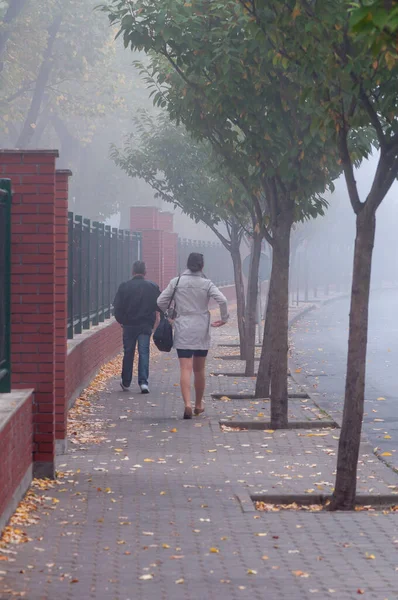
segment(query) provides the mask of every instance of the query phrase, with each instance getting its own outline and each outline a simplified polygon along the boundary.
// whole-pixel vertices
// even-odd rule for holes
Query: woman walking
[[[210,314],[208,306],[211,298],[219,304],[221,319],[211,324],[212,327],[219,327],[225,324],[229,318],[226,298],[220,291],[203,273],[204,262],[203,255],[198,253],[191,253],[187,262],[187,270],[183,272],[180,278],[174,278],[158,298],[158,307],[165,312],[174,293],[175,313],[174,344],[179,358],[181,375],[180,382],[185,408],[184,419],[192,419],[191,392],[191,382],[192,370],[194,374],[195,400],[194,414],[198,415],[204,412],[203,399],[205,387],[205,367],[206,359],[210,345]]]

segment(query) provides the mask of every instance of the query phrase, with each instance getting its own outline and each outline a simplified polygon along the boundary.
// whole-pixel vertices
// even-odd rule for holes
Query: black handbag
[[[172,326],[168,319],[169,318],[169,311],[174,299],[177,288],[179,283],[180,277],[179,277],[176,284],[166,312],[162,315],[158,326],[155,331],[153,335],[153,340],[156,347],[162,352],[170,352],[173,347],[173,333]],[[175,315],[175,308],[173,308],[173,319]]]

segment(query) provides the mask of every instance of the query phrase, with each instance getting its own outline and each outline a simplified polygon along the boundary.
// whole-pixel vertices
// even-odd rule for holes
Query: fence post
[[[95,307],[93,316],[92,323],[95,326],[99,324],[99,223],[96,221],[92,223],[93,230],[92,235],[94,236],[95,256],[95,268],[96,276],[94,294],[95,303]]]
[[[98,277],[101,272],[101,285],[99,285],[99,309],[98,322],[104,322],[105,318],[105,244],[104,246],[105,238],[105,227],[104,223],[98,223],[98,237],[99,235],[98,248],[99,253],[98,256]]]
[[[111,314],[112,295],[111,288],[111,226],[105,226],[104,235],[105,235],[104,242],[105,247],[105,238],[108,240],[107,245],[107,289],[107,299],[108,299],[105,317],[106,319],[110,318]]]
[[[4,212],[4,227],[2,233],[4,236],[3,241],[4,247],[3,262],[4,281],[2,282],[3,308],[3,316],[4,320],[3,329],[4,338],[3,340],[2,355],[0,353],[0,393],[6,393],[10,392],[11,386],[11,345],[10,340],[11,334],[10,330],[11,314],[10,298],[11,296],[11,203],[12,199],[11,188],[11,179],[0,179],[0,205],[2,205]]]
[[[74,281],[73,242],[73,230],[74,216],[73,212],[68,212],[68,311],[67,334],[68,339],[73,339],[74,325],[73,321],[74,319],[73,292]]]
[[[84,302],[85,306],[83,306],[83,329],[90,329],[91,311],[91,299],[90,286],[91,286],[90,249],[91,223],[89,219],[83,219],[83,225],[84,229],[83,234],[84,241],[86,248],[86,256],[85,273],[86,285]]]
[[[78,308],[77,321],[74,327],[74,333],[79,334],[82,332],[82,280],[83,274],[82,253],[83,231],[83,217],[80,215],[76,215],[75,218],[74,229],[78,231],[79,235],[79,242],[75,249],[78,253],[78,262],[79,278],[77,290],[78,290]],[[75,240],[73,235],[73,241],[72,239],[73,246]]]

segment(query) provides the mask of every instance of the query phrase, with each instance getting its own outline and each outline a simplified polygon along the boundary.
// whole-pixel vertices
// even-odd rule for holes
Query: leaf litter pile
[[[39,522],[39,509],[43,510],[45,515],[50,510],[54,510],[59,500],[42,493],[63,484],[63,478],[71,473],[57,472],[58,479],[54,481],[47,479],[34,479],[28,491],[3,531],[0,540],[0,562],[12,562],[15,552],[10,547],[32,541],[26,532],[26,528]],[[100,368],[98,374],[87,388],[82,393],[68,414],[68,434],[71,442],[75,444],[98,444],[106,438],[102,435],[105,424],[104,420],[93,418],[94,408],[92,402],[99,392],[105,389],[107,381],[121,372],[122,354]]]
[[[300,504],[296,502],[292,502],[288,504],[281,504],[267,503],[263,501],[255,501],[255,509],[261,512],[278,512],[286,510],[296,511],[319,512],[328,510],[328,506],[330,505],[330,501],[328,500],[323,504]],[[381,507],[375,507],[371,505],[357,505],[354,511],[361,512],[365,511],[372,512],[379,512]],[[382,510],[383,514],[398,512],[398,505],[394,505]]]
[[[120,374],[122,363],[122,355],[118,355],[115,359],[104,365],[90,384],[82,393],[68,413],[68,424],[67,428],[69,440],[74,444],[78,445],[91,444],[98,444],[106,439],[104,435],[105,421],[93,416],[94,412],[99,407],[93,407],[93,401],[100,391],[105,389],[108,380]]]
[[[50,510],[54,509],[58,501],[56,498],[48,497],[35,491],[43,492],[54,488],[59,482],[46,479],[34,479],[30,488],[23,499],[19,504],[14,514],[11,518],[8,525],[3,530],[0,540],[0,561],[13,561],[12,555],[13,551],[7,550],[8,545],[17,545],[31,541],[26,531],[26,527],[38,523],[40,519],[37,512],[40,507]]]

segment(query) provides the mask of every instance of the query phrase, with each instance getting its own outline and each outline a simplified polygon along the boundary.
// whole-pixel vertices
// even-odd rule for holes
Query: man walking
[[[114,300],[114,310],[115,318],[123,326],[123,339],[124,353],[121,382],[122,390],[127,391],[130,387],[132,379],[134,356],[137,343],[139,356],[138,371],[138,383],[143,394],[149,393],[148,381],[149,373],[150,338],[157,319],[156,311],[159,311],[157,304],[157,299],[160,294],[158,285],[145,279],[146,271],[145,263],[137,260],[133,265],[133,275],[132,279],[120,285]]]

